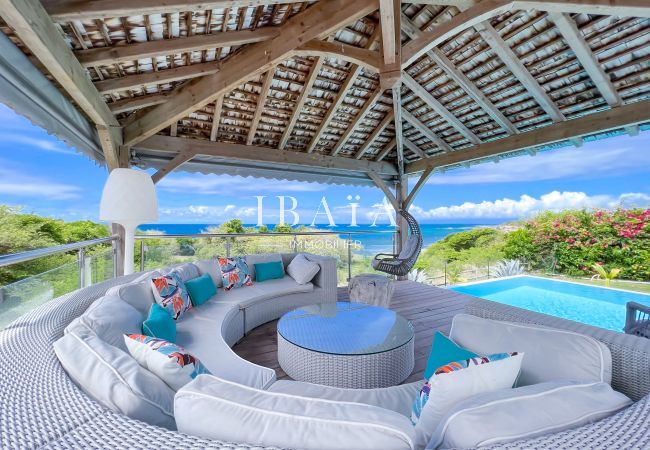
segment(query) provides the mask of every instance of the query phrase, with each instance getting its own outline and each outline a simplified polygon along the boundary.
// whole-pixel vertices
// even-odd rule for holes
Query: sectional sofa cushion
[[[162,379],[169,387],[176,391],[200,374],[209,373],[199,360],[179,345],[163,340],[139,334],[123,335],[129,353],[139,364]]]
[[[517,386],[525,386],[548,381],[565,380],[578,380],[611,382],[612,365],[610,352],[607,346],[593,338],[582,334],[535,325],[497,321],[460,313],[454,317],[450,334],[450,338],[459,345],[479,354],[487,354],[512,350],[512,346],[516,344],[516,350],[527,353],[522,365],[522,371]]]
[[[226,258],[218,257],[218,263],[222,274],[223,286],[226,291],[245,286],[251,286],[253,283],[249,267],[246,261],[245,257],[236,256],[234,257]]]
[[[314,262],[310,261],[302,254],[297,254],[287,267],[287,272],[298,284],[305,284],[311,282],[320,269],[320,266]]]
[[[414,430],[408,419],[402,415],[382,408],[349,402],[341,402],[302,397],[251,388],[211,376],[201,375],[177,393],[174,404],[176,420],[180,432],[202,437],[230,442],[247,442],[253,445],[321,450],[349,450],[352,442],[355,450],[414,450]]]
[[[174,270],[166,275],[162,275],[151,279],[151,286],[156,302],[166,310],[174,320],[178,320],[188,311],[192,308],[191,302],[185,286],[179,273]]]
[[[284,275],[285,271],[282,256],[280,253],[266,253],[264,254],[258,254],[248,255],[245,257],[247,262],[252,279],[256,280],[256,273],[255,264],[271,262],[280,262],[282,267],[282,274]]]
[[[129,354],[103,341],[90,331],[86,333],[70,332],[54,343],[54,350],[60,362],[70,377],[89,395],[107,408],[144,422],[174,430],[176,429],[173,413],[173,402],[174,392],[159,378],[139,365]]]
[[[148,318],[142,323],[142,333],[145,335],[166,340],[170,342],[176,342],[176,323],[166,310],[156,303],[152,303]],[[123,333],[130,334],[137,334],[128,330],[123,330]],[[123,336],[121,333],[120,338],[121,342],[125,347]]]
[[[437,369],[433,376],[424,385],[419,395],[414,402],[412,419],[414,423],[417,436],[417,447],[422,448],[429,442],[438,425],[447,412],[460,401],[481,393],[511,388],[514,384],[520,372],[523,354],[519,353],[503,353],[482,357],[478,357],[452,363]]]
[[[200,260],[193,263],[198,269],[200,275],[208,274],[212,279],[214,283],[217,288],[223,287],[223,281],[221,272],[216,258],[214,259]]]
[[[201,305],[217,294],[216,286],[209,274],[205,274],[196,278],[185,281],[185,284],[193,306],[195,307]]]
[[[198,267],[192,263],[184,263],[171,266],[166,268],[161,271],[164,276],[172,272],[175,272],[180,275],[180,279],[184,282],[188,280],[196,278],[200,275]]]
[[[442,366],[446,365],[447,363],[477,356],[475,353],[461,347],[456,344],[451,340],[437,330],[434,336],[431,349],[424,373],[424,378],[428,379],[433,375],[435,370]]]
[[[113,287],[107,291],[106,296],[117,296],[140,312],[145,317],[148,315],[151,305],[155,300],[151,285],[151,279],[160,275],[158,271],[145,274],[129,283]]]
[[[477,395],[467,399],[454,406],[442,420],[426,448],[470,448],[495,445],[522,439],[530,439],[541,435],[554,433],[588,424],[606,417],[631,404],[631,400],[624,395],[613,390],[607,383],[599,382],[553,381],[514,389],[502,390]]]
[[[102,298],[93,303],[89,309],[81,316],[80,321],[90,329],[100,338],[109,344],[126,351],[122,335],[125,333],[139,333],[144,319],[143,315],[130,305],[114,295],[110,295]]]

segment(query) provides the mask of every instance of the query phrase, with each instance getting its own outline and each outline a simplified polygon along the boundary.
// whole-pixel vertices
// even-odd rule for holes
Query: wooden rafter
[[[400,210],[399,202],[398,202],[396,197],[384,181],[378,174],[373,171],[368,171],[367,174],[369,178],[371,178],[375,185],[380,188],[388,200],[396,211]]]
[[[396,63],[397,48],[396,44],[400,29],[396,27],[396,19],[395,0],[379,0],[380,10],[380,16],[382,35],[382,45],[384,64],[389,66]],[[397,15],[399,15],[399,8],[397,11]],[[399,2],[396,3],[399,7]]]
[[[504,64],[554,122],[559,122],[565,120],[564,115],[535,78],[529,72],[519,58],[490,23],[484,22],[475,27],[483,39],[496,54]]]
[[[314,83],[320,72],[324,61],[322,57],[316,57],[310,70],[309,74],[306,79],[292,113],[280,140],[279,146],[280,150],[285,148],[293,130],[295,125],[310,94]]]
[[[426,168],[420,176],[414,187],[408,195],[404,203],[403,208],[407,210],[412,205],[413,201],[417,195],[424,186],[435,169],[434,165]]]
[[[122,138],[119,130],[120,125],[87,76],[86,71],[77,60],[55,25],[38,0],[0,0],[0,15],[14,29],[16,34],[47,69],[54,78],[88,116],[98,128],[101,143],[107,163],[110,168],[119,167],[119,148],[122,143]]]
[[[163,103],[168,99],[164,94],[154,94],[152,95],[145,95],[137,97],[120,100],[107,104],[113,114],[123,113]]]
[[[216,141],[218,134],[219,125],[223,107],[224,98],[223,94],[217,98],[214,104],[214,110],[212,123],[211,127],[210,140],[212,141]]]
[[[385,145],[384,147],[379,153],[374,160],[374,161],[378,162],[382,161],[395,146],[396,144],[396,140],[394,137],[390,142]]]
[[[270,69],[303,43],[313,39],[324,38],[346,24],[365,16],[376,9],[376,0],[357,0],[350,2],[343,0],[332,0],[325,2],[320,2],[291,18],[280,29],[280,36],[272,40],[250,45],[223,65],[222,70],[215,74],[207,76],[189,83],[172,96],[170,101],[154,107],[140,118],[125,127],[125,142],[130,145],[145,139],[171,123],[185,116],[245,81]]]
[[[467,149],[432,157],[426,160],[420,160],[406,166],[406,173],[418,173],[429,167],[442,167],[461,163],[526,149],[530,149],[589,135],[627,127],[650,121],[650,101],[642,101],[588,115],[579,118],[557,123],[531,131],[489,142]]]
[[[320,140],[323,134],[330,124],[330,122],[337,112],[349,91],[354,85],[362,70],[362,66],[357,64],[352,64],[349,69],[349,74],[342,86],[341,86],[320,125],[307,147],[307,152],[310,153],[314,151]],[[375,41],[379,32],[381,31],[381,27],[376,27],[376,28],[373,34],[368,40],[364,47],[367,51],[371,48]]]
[[[571,17],[566,14],[558,13],[549,13],[549,19],[558,29],[582,66],[590,77],[598,90],[609,106],[614,107],[619,106],[622,102],[621,98],[611,82],[609,75],[607,75],[578,28],[576,24]]]
[[[402,113],[402,117],[408,122],[419,132],[423,135],[430,141],[438,147],[441,151],[446,152],[450,152],[453,150],[450,145],[446,143],[443,139],[437,136],[431,129],[427,127],[418,119],[414,116],[407,110],[403,108]]]
[[[505,116],[469,78],[455,66],[451,60],[439,48],[434,47],[425,54],[434,62],[480,106],[496,122],[509,134],[516,134],[518,131],[512,123]],[[418,39],[423,33],[406,15],[402,14],[402,22],[405,33],[412,39]]]
[[[159,182],[162,178],[193,158],[195,155],[191,152],[183,151],[180,152],[166,164],[162,167],[155,173],[151,177],[154,184]]]
[[[424,151],[408,138],[404,137],[403,142],[404,146],[423,159],[427,158],[427,156]]]
[[[393,110],[397,151],[397,163],[400,176],[404,174],[404,146],[402,128],[402,116],[401,93],[401,83],[399,83],[392,88]]]
[[[394,114],[391,110],[383,119],[373,131],[370,135],[366,141],[356,153],[354,157],[358,160],[362,158],[363,156],[374,142],[394,118]]]
[[[253,119],[249,128],[246,144],[251,145],[254,139],[257,128],[261,119],[265,104],[275,72],[275,67],[272,67],[264,76],[260,95],[258,99]]]
[[[387,162],[378,162],[340,157],[333,157],[325,155],[309,154],[287,150],[280,150],[260,147],[192,139],[155,135],[133,147],[140,150],[165,151],[175,155],[179,152],[186,152],[191,154],[218,157],[230,160],[265,162],[280,164],[287,164],[365,173],[371,170],[381,175],[396,175],[397,171],[394,165]]]
[[[417,96],[423,100],[426,104],[451,125],[460,133],[472,143],[477,144],[481,142],[479,138],[470,130],[443,105],[436,99],[421,85],[407,73],[403,72],[402,77],[404,84]]]
[[[147,58],[220,48],[260,42],[276,38],[279,30],[275,27],[264,27],[253,31],[247,30],[210,34],[198,35],[182,38],[158,40],[132,44],[125,46],[94,48],[75,52],[80,63],[86,67],[98,65],[107,65]]]
[[[377,52],[338,42],[325,41],[321,40],[312,40],[300,46],[291,53],[298,56],[320,56],[337,58],[361,66],[370,72],[379,72],[382,67],[381,55]]]
[[[378,88],[365,103],[363,107],[355,117],[352,123],[348,126],[346,130],[339,140],[334,148],[331,153],[332,157],[339,153],[341,149],[348,139],[356,129],[361,121],[363,121],[368,112],[369,112],[383,94],[383,90],[380,88]]]

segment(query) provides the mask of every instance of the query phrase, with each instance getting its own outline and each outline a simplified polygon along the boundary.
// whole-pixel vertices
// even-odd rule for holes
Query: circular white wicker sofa
[[[83,393],[68,377],[54,354],[53,343],[62,336],[64,328],[112,287],[134,280],[138,275],[111,280],[77,291],[48,303],[17,320],[0,333],[0,448],[212,448],[227,449],[260,448],[243,443],[229,443],[203,439],[148,425],[113,412],[100,405]],[[612,349],[614,386],[638,402],[613,416],[583,427],[530,440],[498,445],[494,448],[648,448],[650,444],[650,428],[648,424],[650,407],[650,343],[608,331],[602,341]],[[466,312],[484,317],[543,324],[550,319],[556,327],[583,327],[577,324],[521,310],[478,300],[470,303]],[[629,362],[629,371],[624,365]]]

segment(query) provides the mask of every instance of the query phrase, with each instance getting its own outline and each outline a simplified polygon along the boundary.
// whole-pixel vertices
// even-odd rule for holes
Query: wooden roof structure
[[[95,127],[108,168],[135,166],[158,169],[154,181],[182,165],[187,170],[352,184],[375,183],[383,188],[414,174],[424,174],[411,194],[402,191],[399,207],[408,207],[425,179],[435,171],[563,146],[624,132],[633,134],[650,123],[650,1],[644,0],[326,0],[310,1],[272,0],[0,0],[0,29]]]

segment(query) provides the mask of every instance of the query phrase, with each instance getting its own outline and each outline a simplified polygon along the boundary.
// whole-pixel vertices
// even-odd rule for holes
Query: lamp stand
[[[129,275],[134,273],[134,257],[135,235],[135,231],[138,225],[130,224],[121,224],[124,228],[125,232],[124,241],[125,239],[124,256],[124,275]]]

